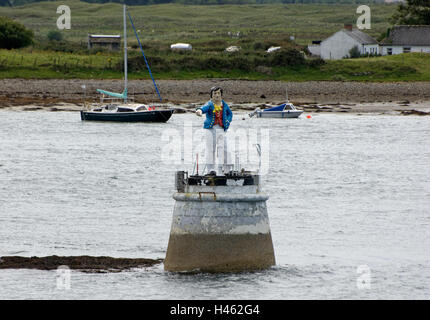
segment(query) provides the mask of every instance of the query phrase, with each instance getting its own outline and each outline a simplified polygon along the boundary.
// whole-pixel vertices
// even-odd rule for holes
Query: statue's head
[[[211,99],[217,101],[221,101],[222,99],[222,97],[223,91],[221,87],[216,86],[211,88],[210,95]]]

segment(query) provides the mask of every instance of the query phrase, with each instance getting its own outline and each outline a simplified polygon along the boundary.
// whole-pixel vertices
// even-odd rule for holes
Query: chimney
[[[345,30],[352,31],[352,24],[344,24],[344,26]]]

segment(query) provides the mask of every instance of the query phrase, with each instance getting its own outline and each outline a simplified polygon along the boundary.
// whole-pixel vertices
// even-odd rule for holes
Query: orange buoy
[[[310,119],[311,117],[311,115],[307,115],[306,118]]]

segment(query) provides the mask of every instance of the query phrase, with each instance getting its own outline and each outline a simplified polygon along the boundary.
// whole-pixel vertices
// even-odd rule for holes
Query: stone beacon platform
[[[175,203],[169,241],[164,266],[165,270],[179,272],[185,271],[222,272],[231,272],[266,269],[275,264],[275,258],[266,203],[269,197],[260,191],[260,176],[242,170],[242,172],[223,175],[189,176],[187,172],[181,171],[176,172],[176,187],[177,191],[173,196]]]

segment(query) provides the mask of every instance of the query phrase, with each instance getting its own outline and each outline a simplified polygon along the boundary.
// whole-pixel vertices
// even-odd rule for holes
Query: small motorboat
[[[273,107],[266,109],[261,110],[260,108],[256,108],[253,112],[249,114],[249,117],[252,117],[256,115],[259,118],[298,118],[303,112],[302,110],[298,110],[293,104],[289,102],[287,88],[286,90],[286,103]]]
[[[274,107],[262,110],[260,108],[256,108],[253,112],[248,115],[252,118],[255,114],[258,118],[297,118],[304,112],[301,110],[299,110],[291,103],[288,102],[281,105]]]

